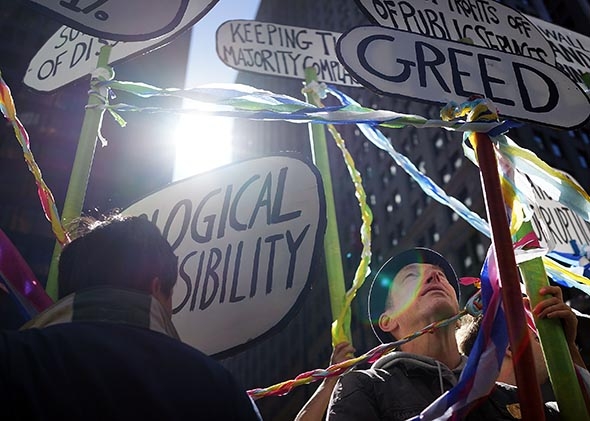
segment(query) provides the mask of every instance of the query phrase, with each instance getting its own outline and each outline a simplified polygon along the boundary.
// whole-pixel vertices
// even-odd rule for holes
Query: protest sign
[[[359,6],[371,21],[378,25],[450,41],[458,41],[468,39],[476,45],[490,49],[536,59],[554,65],[555,57],[549,44],[536,27],[529,22],[521,13],[497,2],[487,1],[444,1],[440,2],[424,0],[399,1],[377,0],[356,0]]]
[[[563,254],[572,254],[576,251],[572,245],[572,241],[576,241],[577,247],[581,247],[584,245],[590,245],[590,223],[581,218],[578,214],[573,211],[559,202],[553,199],[542,189],[538,186],[532,183],[534,193],[537,205],[532,221],[533,228],[543,246],[546,247],[552,246],[555,252]]]
[[[582,74],[586,73],[590,73],[590,37],[585,36],[561,27],[530,16],[526,16],[540,31],[547,40],[554,51],[556,62],[556,67],[572,79],[574,82],[583,83]]]
[[[556,68],[536,60],[466,44],[433,38],[398,30],[374,26],[361,26],[346,32],[338,41],[337,52],[341,62],[345,65],[358,81],[380,93],[403,96],[433,103],[445,104],[451,101],[463,102],[473,96],[483,96],[493,101],[502,116],[562,128],[573,128],[583,125],[590,115],[589,100],[580,88]]]
[[[24,77],[24,83],[35,91],[50,92],[89,74],[96,68],[97,60],[102,45],[111,45],[112,49],[109,58],[109,64],[115,64],[123,60],[148,52],[164,45],[196,23],[216,4],[218,0],[190,0],[186,12],[177,26],[170,32],[163,36],[145,41],[128,42],[112,41],[98,37],[94,37],[67,26],[62,26],[43,46],[33,58]]]
[[[32,4],[43,12],[49,14],[56,20],[86,34],[111,40],[124,41],[144,41],[163,35],[172,30],[178,25],[187,8],[189,0],[168,0],[164,2],[157,0],[38,0],[29,0]]]
[[[132,205],[124,211],[123,215],[145,215],[159,227],[179,258],[179,274],[173,297],[173,320],[183,341],[210,355],[226,354],[239,350],[256,339],[280,328],[297,308],[309,286],[309,273],[315,250],[323,237],[325,225],[325,206],[320,177],[316,169],[303,161],[287,156],[271,156],[234,164],[177,182]]]
[[[318,81],[337,85],[361,87],[351,76],[338,60],[335,48],[336,42],[341,33],[245,20],[231,20],[223,23],[218,29],[216,35],[216,42],[217,54],[223,63],[237,70],[244,70],[262,74],[304,79],[304,72],[306,68],[312,67],[316,70]]]

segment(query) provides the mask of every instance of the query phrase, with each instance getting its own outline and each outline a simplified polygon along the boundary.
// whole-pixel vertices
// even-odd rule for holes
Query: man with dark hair
[[[521,413],[518,397],[515,374],[513,366],[513,353],[509,346],[505,353],[495,386],[489,396],[473,403],[467,419],[471,421],[511,420]],[[559,286],[544,286],[539,291],[539,295],[548,297],[538,303],[532,311],[539,318],[559,318],[562,322],[569,351],[573,362],[585,370],[585,365],[575,342],[577,331],[578,320],[574,312],[563,300],[563,292]],[[539,339],[536,333],[531,328],[527,331],[531,339],[531,344],[537,380],[541,388],[546,420],[559,420],[560,417],[553,390],[549,381],[549,376]],[[474,345],[479,332],[483,316],[476,317],[469,315],[462,321],[461,326],[456,335],[460,351],[465,355],[469,355]],[[528,298],[524,299],[525,304],[529,304]]]
[[[117,216],[91,225],[87,231],[64,247],[59,264],[60,301],[31,321],[20,332],[0,332],[0,406],[3,419],[150,420],[201,419],[258,420],[259,415],[252,402],[227,371],[212,359],[180,341],[171,320],[172,310],[172,290],[176,281],[177,259],[170,246],[154,224],[142,218]]]
[[[341,377],[334,390],[328,412],[328,420],[405,420],[418,414],[437,398],[456,384],[467,359],[459,353],[455,337],[455,326],[450,325],[421,336],[401,346],[401,351],[392,352],[377,360],[370,369],[353,371]],[[374,330],[382,342],[389,342],[406,337],[430,324],[456,315],[459,311],[459,289],[457,276],[448,262],[435,251],[423,248],[415,248],[404,252],[387,261],[374,278],[369,295],[369,317],[376,326]]]

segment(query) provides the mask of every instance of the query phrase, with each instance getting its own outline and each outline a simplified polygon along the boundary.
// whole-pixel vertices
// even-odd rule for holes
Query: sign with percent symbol
[[[98,57],[101,47],[108,44],[113,47],[109,56],[109,64],[112,65],[145,53],[162,46],[166,44],[195,24],[216,4],[218,0],[191,0],[179,24],[170,32],[162,36],[144,41],[125,42],[108,40],[100,37],[91,36],[79,30],[66,26],[62,26],[42,47],[33,58],[30,63],[24,78],[24,82],[28,87],[41,92],[50,92],[90,74],[96,67]]]
[[[165,2],[156,0],[28,0],[34,5],[41,10],[48,13],[58,21],[89,35],[117,41],[140,41],[152,39],[172,31],[179,23],[186,11],[189,0],[166,0]]]

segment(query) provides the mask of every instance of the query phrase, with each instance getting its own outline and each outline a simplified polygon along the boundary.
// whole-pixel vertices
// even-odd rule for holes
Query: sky
[[[234,83],[238,72],[223,64],[216,54],[215,34],[218,27],[227,20],[242,19],[254,19],[260,0],[241,0],[237,1],[221,0],[191,29],[191,40],[185,88],[190,88],[209,83]],[[178,180],[221,166],[230,162],[231,154],[230,148],[233,122],[231,118],[189,115],[181,117],[175,134],[177,146],[174,180]]]

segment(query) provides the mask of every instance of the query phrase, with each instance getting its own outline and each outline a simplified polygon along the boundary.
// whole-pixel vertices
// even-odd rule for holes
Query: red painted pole
[[[470,137],[474,140],[480,171],[488,219],[491,228],[492,238],[496,253],[498,270],[502,284],[502,294],[511,349],[521,411],[523,420],[537,421],[545,419],[544,408],[536,373],[528,329],[526,324],[519,279],[505,207],[500,184],[497,161],[491,140],[488,135],[480,133],[473,133]]]

